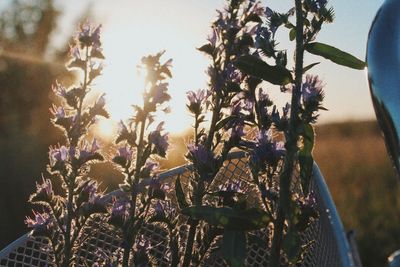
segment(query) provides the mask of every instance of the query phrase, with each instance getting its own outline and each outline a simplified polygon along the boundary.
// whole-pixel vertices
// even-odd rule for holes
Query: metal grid
[[[303,266],[342,266],[346,267],[354,266],[350,248],[344,234],[342,225],[322,176],[315,164],[312,186],[316,194],[317,206],[320,216],[307,230],[302,236],[303,244],[307,244],[310,240],[314,240],[304,260]],[[100,218],[91,218],[84,230],[85,239],[77,252],[80,266],[90,266],[104,256],[110,257],[119,251],[121,246],[121,240],[119,232]],[[0,266],[54,266],[52,253],[49,242],[46,238],[25,235],[0,252]],[[248,168],[245,158],[242,153],[234,153],[217,175],[215,184],[222,184],[226,181],[241,179],[243,187],[248,187],[250,205],[259,205],[260,202],[256,195],[257,188],[252,187]],[[168,266],[169,261],[168,232],[161,224],[154,223],[145,226],[140,234],[150,241],[152,247],[149,253],[157,266]],[[249,244],[247,253],[246,266],[267,266],[268,252],[267,246],[261,247],[256,244]],[[190,175],[191,166],[184,166],[166,172],[160,175],[162,179],[173,181],[179,175],[186,186]],[[212,253],[208,252],[201,266],[227,266],[218,253]],[[265,240],[266,245],[270,240],[269,229],[253,233]],[[219,246],[221,238],[215,238],[211,250]],[[109,194],[107,198],[111,199],[111,195],[118,195],[122,193],[117,191]],[[184,240],[185,230],[181,230],[181,240]],[[181,229],[186,229],[186,225],[180,225]],[[176,197],[171,195],[172,200]]]

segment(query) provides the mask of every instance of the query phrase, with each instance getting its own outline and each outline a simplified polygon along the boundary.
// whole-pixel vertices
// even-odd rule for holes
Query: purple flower
[[[51,228],[53,221],[52,217],[47,213],[45,212],[41,213],[33,211],[34,218],[31,218],[27,216],[26,217],[25,221],[24,221],[27,226],[38,232],[41,232],[49,230]]]
[[[230,137],[231,140],[240,141],[240,138],[246,135],[245,131],[244,130],[244,125],[240,123],[237,124],[233,126],[233,127],[229,129]]]
[[[69,155],[69,150],[64,146],[58,147],[51,147],[50,145],[49,151],[50,165],[53,166],[57,163],[61,163],[66,161],[67,160]]]
[[[233,64],[234,63],[229,63],[226,67],[224,71],[224,74],[227,80],[232,82],[239,83],[242,81],[243,77],[241,73]]]
[[[77,37],[82,46],[90,46],[99,47],[101,46],[100,37],[101,29],[101,25],[95,26],[91,25],[88,21],[80,26],[80,30]]]
[[[276,142],[272,140],[271,131],[260,130],[255,138],[255,142],[249,145],[251,150],[250,155],[250,164],[260,169],[264,169],[268,166],[277,166],[280,160],[284,157],[285,153],[284,142]]]
[[[260,2],[256,2],[253,6],[252,8],[252,12],[257,15],[259,16],[263,16],[266,12],[266,8],[263,7]]]
[[[159,167],[159,163],[154,161],[150,159],[147,159],[147,160],[143,168],[143,169],[147,171],[145,172],[151,173],[158,169]]]
[[[81,149],[79,151],[79,159],[84,161],[92,158],[97,152],[100,148],[100,147],[96,138],[94,138],[91,145],[86,141],[84,141],[84,142]]]
[[[155,131],[152,131],[149,135],[149,142],[154,145],[154,150],[152,151],[162,157],[166,157],[166,152],[168,148],[169,144],[168,143],[168,133],[161,135],[161,131],[163,131],[163,126],[164,122],[161,122],[157,127]]]
[[[87,196],[87,200],[93,204],[96,197],[98,188],[98,184],[97,181],[93,180],[89,180],[91,181],[87,182],[82,190],[82,194],[88,195]]]
[[[55,118],[58,119],[62,119],[66,118],[66,113],[63,107],[62,106],[58,107],[53,104],[52,107],[51,109],[50,107],[50,111]]]
[[[151,178],[149,182],[148,195],[150,198],[165,199],[166,192],[167,193],[168,193],[170,189],[170,187],[168,184],[164,183],[156,176],[156,177]]]
[[[81,57],[80,50],[78,46],[76,44],[75,46],[71,46],[69,52],[69,56],[74,60],[80,61],[82,60]]]
[[[56,85],[52,85],[52,90],[57,96],[64,97],[64,98],[68,96],[66,88],[57,82],[56,81]]]
[[[156,104],[161,104],[171,99],[170,95],[167,93],[168,87],[168,83],[161,83],[159,84],[154,86],[152,91],[152,95],[153,101],[152,99],[153,104],[158,105]]]
[[[215,47],[217,43],[217,42],[219,39],[219,29],[215,27],[212,27],[212,31],[210,35],[209,35],[207,39],[213,47]]]
[[[231,115],[239,117],[243,117],[252,113],[255,103],[254,104],[254,99],[248,97],[244,92],[240,92],[233,97],[231,101]]]
[[[45,179],[42,174],[42,184],[40,184],[36,182],[36,187],[37,189],[35,198],[38,200],[41,200],[48,201],[52,198],[54,193],[52,188],[52,184],[50,179]]]
[[[317,203],[315,195],[316,194],[312,191],[310,191],[310,192],[306,198],[304,200],[304,204],[307,206],[314,208],[316,207]]]
[[[127,220],[130,216],[130,202],[124,199],[120,199],[116,200],[114,197],[111,210],[110,222],[117,225],[122,226]]]
[[[132,158],[133,151],[132,150],[128,145],[123,146],[125,147],[120,147],[118,150],[118,156],[122,157],[123,158],[127,161],[130,161]]]
[[[307,75],[302,87],[302,97],[303,101],[305,104],[309,103],[318,102],[322,101],[323,94],[322,90],[324,85],[322,83],[318,76]]]
[[[196,91],[188,91],[187,94],[187,98],[189,102],[189,104],[187,104],[188,109],[193,113],[198,115],[201,114],[202,110],[203,110],[203,106],[207,106],[207,105],[206,101],[209,95],[208,91],[204,89],[199,89]]]
[[[206,150],[202,144],[194,145],[196,144],[189,144],[188,147],[189,153],[188,157],[192,160],[195,168],[200,176],[200,180],[201,179],[208,182],[212,181],[217,170],[216,169],[218,165],[218,160],[210,150]]]
[[[96,101],[94,105],[94,109],[98,110],[103,109],[106,103],[105,97],[105,93],[103,93]]]

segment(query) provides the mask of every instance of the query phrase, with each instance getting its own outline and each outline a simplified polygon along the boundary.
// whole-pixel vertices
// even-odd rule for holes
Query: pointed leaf
[[[332,61],[337,64],[355,69],[363,70],[366,66],[365,62],[361,60],[346,52],[340,50],[332,46],[321,43],[316,42],[312,43],[305,44],[305,50],[312,54],[316,55],[321,56]]]
[[[230,116],[229,116],[221,120],[216,124],[215,129],[217,131],[219,131],[221,129],[230,122],[235,119],[237,119],[237,116],[232,116],[234,115]]]
[[[199,48],[198,49],[198,50],[208,54],[211,55],[213,55],[214,51],[214,47],[210,44],[206,44],[204,45]]]
[[[303,68],[303,75],[305,73],[312,68],[317,65],[321,63],[319,62],[315,62],[317,63],[313,63]]]
[[[178,176],[175,183],[175,191],[178,202],[180,209],[184,209],[189,207],[189,206],[186,199],[181,183],[180,178],[180,176]]]
[[[289,33],[289,37],[290,41],[291,41],[295,40],[296,36],[296,28],[292,28]]]
[[[249,55],[241,56],[236,63],[236,66],[242,71],[247,74],[252,75],[276,85],[284,85],[292,82],[293,80],[292,76],[289,70],[283,67],[279,66],[272,66],[265,62],[261,59],[255,56]]]

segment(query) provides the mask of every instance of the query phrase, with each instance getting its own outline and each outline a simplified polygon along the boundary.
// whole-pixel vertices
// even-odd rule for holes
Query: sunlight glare
[[[99,89],[106,93],[107,108],[113,121],[126,120],[132,116],[132,105],[141,104],[143,91],[143,78],[137,75],[137,66],[143,56],[167,50],[161,59],[162,63],[172,57],[172,77],[169,81],[169,93],[171,97],[169,104],[171,112],[158,118],[165,121],[165,129],[174,134],[180,133],[191,126],[193,121],[186,109],[186,91],[207,87],[207,77],[205,73],[209,59],[195,49],[204,43],[209,30],[209,23],[205,22],[195,27],[182,27],[180,20],[170,14],[158,11],[154,15],[154,4],[141,5],[141,10],[131,10],[130,14],[118,9],[118,14],[114,14],[119,20],[113,19],[114,15],[103,21],[103,45],[106,58],[103,74],[98,81]],[[151,13],[151,20],[147,19]]]

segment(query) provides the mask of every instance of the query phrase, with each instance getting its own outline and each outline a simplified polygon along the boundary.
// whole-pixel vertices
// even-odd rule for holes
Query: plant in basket
[[[103,192],[99,192],[99,185],[97,181],[88,176],[91,163],[104,160],[100,150],[100,146],[96,139],[89,140],[87,135],[90,127],[96,123],[96,119],[100,116],[108,118],[108,114],[105,109],[105,100],[104,95],[100,95],[94,102],[88,101],[88,94],[91,90],[93,82],[101,73],[102,67],[101,62],[104,58],[102,51],[100,37],[101,26],[94,26],[87,23],[82,24],[70,50],[71,59],[67,65],[68,69],[81,71],[82,75],[82,80],[79,85],[73,85],[69,89],[58,83],[53,86],[53,91],[61,100],[61,106],[54,105],[50,110],[54,117],[52,122],[63,131],[66,139],[65,143],[50,147],[48,171],[52,176],[61,179],[62,194],[56,194],[53,190],[51,179],[43,177],[41,182],[37,183],[37,190],[28,200],[38,208],[33,213],[33,218],[27,217],[25,223],[33,230],[32,235],[44,235],[50,239],[55,262],[57,266],[67,266],[76,265],[79,260],[75,256],[80,243],[88,237],[83,228],[88,219],[95,214],[107,213],[106,203],[102,200]]]
[[[187,182],[177,179],[175,188],[181,212],[188,217],[189,227],[182,266],[198,265],[206,253],[216,253],[231,266],[246,266],[246,248],[254,242],[269,249],[268,266],[291,266],[301,263],[312,242],[302,243],[301,236],[318,216],[314,195],[310,188],[313,166],[314,131],[312,126],[317,120],[320,110],[325,110],[322,103],[324,97],[322,81],[315,75],[307,74],[318,62],[303,67],[304,51],[322,56],[338,64],[357,69],[364,69],[365,63],[336,48],[314,41],[323,24],[332,22],[335,14],[326,1],[314,0],[295,0],[295,6],[285,13],[276,12],[267,7],[263,7],[260,1],[229,0],[222,11],[218,11],[218,18],[212,25],[212,32],[207,43],[198,49],[210,57],[212,62],[208,69],[210,80],[208,89],[187,92],[188,109],[194,118],[194,136],[188,147],[187,159],[194,167]],[[241,150],[245,152],[251,181],[243,181],[243,177],[228,178],[222,185],[218,175],[232,150]],[[288,65],[288,50],[279,48],[275,33],[282,28],[288,29],[290,40],[296,43],[292,69]],[[274,105],[268,91],[279,89],[284,93],[291,95],[291,102],[280,109]],[[255,230],[262,230],[267,236],[266,240],[255,238]],[[222,240],[217,249],[212,247],[213,243],[219,236]],[[250,205],[250,197],[257,200],[258,205]],[[207,114],[212,115],[206,122]]]
[[[108,117],[103,94],[91,105],[87,99],[93,80],[102,72],[99,60],[103,59],[100,40],[100,27],[83,24],[71,50],[71,60],[68,67],[81,70],[83,79],[80,85],[66,88],[60,84],[54,85],[54,91],[62,100],[61,107],[53,106],[54,124],[64,131],[67,143],[50,148],[49,173],[61,178],[63,193],[59,195],[54,193],[50,179],[43,179],[29,201],[43,208],[34,212],[34,218],[27,218],[26,223],[33,229],[33,233],[49,237],[57,266],[74,266],[80,264],[77,256],[78,246],[88,238],[88,234],[82,231],[87,221],[97,213],[104,223],[114,225],[120,234],[122,244],[120,249],[100,256],[96,266],[154,266],[159,264],[152,251],[157,244],[143,230],[151,223],[162,225],[167,241],[168,253],[164,256],[171,266],[200,266],[213,258],[231,266],[248,266],[247,249],[253,245],[267,250],[261,264],[269,266],[296,266],[302,264],[314,241],[303,241],[302,236],[318,218],[317,203],[312,189],[314,134],[313,124],[317,121],[324,97],[323,83],[317,75],[308,74],[318,62],[304,66],[304,52],[324,57],[338,64],[357,69],[364,69],[365,63],[347,53],[326,44],[314,42],[323,24],[333,22],[334,12],[325,0],[294,0],[294,7],[283,13],[274,11],[255,0],[227,0],[223,9],[218,12],[206,44],[198,48],[212,60],[207,72],[209,79],[208,87],[187,92],[187,109],[193,117],[193,134],[188,142],[185,156],[188,163],[184,170],[188,176],[177,175],[172,186],[160,176],[161,172],[158,160],[166,156],[169,145],[163,122],[157,120],[157,114],[168,111],[167,103],[170,99],[167,80],[171,77],[171,60],[162,61],[163,52],[143,57],[140,68],[146,75],[141,105],[135,105],[130,121],[121,121],[116,139],[116,151],[110,160],[124,176],[119,193],[115,194],[110,202],[106,202],[97,182],[87,176],[91,162],[104,160],[96,140],[87,141],[88,131],[98,116]],[[294,44],[293,60],[288,56],[290,50],[280,47],[276,35],[285,28]],[[271,90],[279,90],[291,99],[282,107],[277,107],[271,96]],[[246,172],[225,175],[234,161],[244,165]],[[232,159],[234,153],[242,158]]]
[[[154,55],[150,55],[142,58],[141,70],[146,73],[143,97],[143,104],[134,106],[134,112],[130,121],[126,124],[121,121],[119,127],[119,131],[116,142],[119,146],[117,153],[112,160],[119,168],[125,177],[124,181],[120,186],[125,195],[114,200],[112,206],[110,217],[110,223],[122,230],[123,248],[122,266],[148,266],[153,264],[150,256],[150,241],[140,234],[143,226],[148,223],[157,222],[163,223],[169,233],[172,264],[176,265],[179,260],[175,227],[176,221],[174,214],[175,209],[171,206],[171,202],[165,194],[170,190],[169,185],[159,178],[159,164],[156,159],[165,157],[168,149],[168,134],[163,130],[164,122],[156,122],[156,112],[168,112],[167,103],[169,99],[167,79],[172,77],[170,70],[172,59],[162,63],[160,61],[164,51]]]

